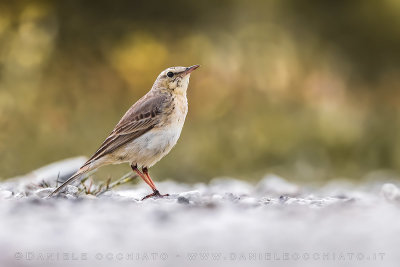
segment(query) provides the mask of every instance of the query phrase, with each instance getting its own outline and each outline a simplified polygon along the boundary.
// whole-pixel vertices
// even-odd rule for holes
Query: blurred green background
[[[400,0],[310,1],[227,1],[188,1],[184,0],[168,1],[98,1],[2,1],[0,8],[0,177],[4,178],[22,174],[51,162],[79,155],[91,156],[127,109],[140,97],[148,91],[159,72],[170,66],[203,65],[192,75],[189,90],[189,113],[179,142],[172,152],[151,170],[157,180],[172,178],[182,181],[205,181],[217,176],[230,176],[246,179],[258,179],[267,172],[273,172],[293,180],[318,181],[341,177],[357,180],[376,170],[385,170],[396,176],[400,170],[399,110],[400,106]],[[129,165],[105,167],[102,174],[115,176],[129,171]]]

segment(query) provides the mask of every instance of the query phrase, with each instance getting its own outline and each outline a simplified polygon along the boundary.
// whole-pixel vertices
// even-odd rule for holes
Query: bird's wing
[[[111,133],[96,152],[81,168],[104,156],[114,151],[125,144],[134,140],[150,130],[159,123],[162,111],[167,103],[167,96],[165,95],[150,96],[146,95],[134,104],[125,114]]]

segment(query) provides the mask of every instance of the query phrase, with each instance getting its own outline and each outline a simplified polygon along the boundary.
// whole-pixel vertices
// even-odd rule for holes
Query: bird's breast
[[[128,155],[126,159],[141,166],[151,167],[153,165],[163,157],[170,152],[177,142],[180,136],[184,123],[188,109],[187,100],[174,98],[171,105],[168,108],[168,110],[164,110],[159,124],[155,127],[126,146],[124,153]]]
[[[125,153],[128,155],[127,160],[132,162],[141,166],[151,167],[152,166],[167,154],[168,154],[178,141],[180,134],[182,129],[183,123],[172,123],[174,124],[165,125],[161,127],[154,128],[135,140],[131,143],[126,146]]]
[[[165,109],[163,113],[164,119],[161,120],[160,125],[161,126],[168,125],[174,127],[182,128],[185,119],[188,111],[188,104],[187,100],[186,95],[176,95],[172,97],[171,104]]]

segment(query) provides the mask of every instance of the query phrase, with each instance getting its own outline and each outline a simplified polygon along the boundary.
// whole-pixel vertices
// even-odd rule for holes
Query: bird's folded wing
[[[156,126],[160,122],[161,112],[165,104],[166,97],[163,95],[158,95],[160,96],[146,97],[141,99],[132,106],[126,113],[111,133],[96,152],[82,167],[83,167],[100,158],[114,151],[124,145],[134,140],[147,132]]]

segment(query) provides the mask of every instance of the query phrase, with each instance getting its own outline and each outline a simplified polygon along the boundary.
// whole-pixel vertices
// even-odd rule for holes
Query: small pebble
[[[289,198],[290,197],[281,195],[279,198],[279,201],[283,203],[287,201]]]
[[[383,185],[381,189],[381,193],[386,200],[393,201],[400,200],[400,192],[399,188],[395,185],[391,183],[387,183]]]
[[[66,193],[69,194],[76,194],[78,191],[78,187],[70,185],[69,184],[66,188]]]
[[[181,204],[189,204],[190,202],[188,201],[190,200],[184,197],[180,196],[179,198],[178,196],[177,202]]]
[[[201,195],[199,191],[197,190],[192,190],[194,191],[189,191],[180,193],[179,195],[183,197],[185,197],[189,199],[193,198],[197,198],[201,197]]]

